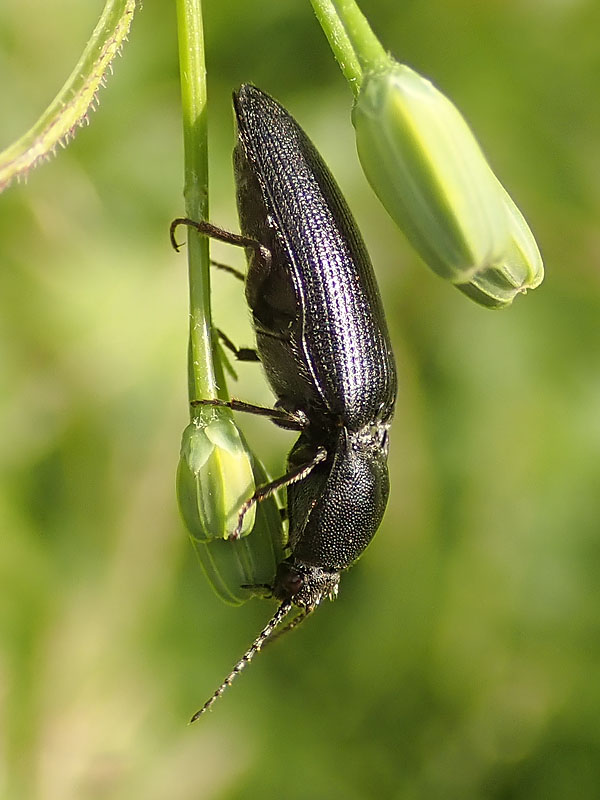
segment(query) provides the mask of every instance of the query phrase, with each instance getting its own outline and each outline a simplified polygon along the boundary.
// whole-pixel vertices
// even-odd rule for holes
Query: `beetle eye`
[[[273,592],[274,596],[280,599],[290,600],[298,594],[305,584],[306,580],[306,576],[297,570],[294,566],[284,560],[279,566],[276,574]]]
[[[304,583],[304,577],[297,573],[289,573],[284,580],[284,584],[290,596],[297,594],[302,587]]]

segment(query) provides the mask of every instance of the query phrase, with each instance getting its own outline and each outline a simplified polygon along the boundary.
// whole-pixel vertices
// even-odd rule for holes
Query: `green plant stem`
[[[365,73],[386,67],[390,63],[390,58],[373,32],[368,22],[354,0],[310,0],[318,20],[328,40],[335,57],[355,96],[357,96]]]
[[[102,14],[76,66],[55,98],[31,128],[15,142],[0,153],[0,191],[7,187],[14,179],[26,173],[38,163],[49,158],[59,144],[64,144],[73,136],[76,129],[87,122],[89,109],[95,107],[97,92],[103,85],[112,61],[121,48],[128,34],[136,5],[136,0],[107,0]]]
[[[201,0],[177,0],[177,13],[184,147],[184,195],[186,216],[194,220],[208,220],[208,156],[206,75]],[[213,364],[213,337],[211,317],[209,240],[188,228],[188,252],[190,307],[190,326],[188,372],[189,400],[220,397],[219,387],[224,391],[224,381],[219,363]],[[191,409],[192,416],[200,413]]]

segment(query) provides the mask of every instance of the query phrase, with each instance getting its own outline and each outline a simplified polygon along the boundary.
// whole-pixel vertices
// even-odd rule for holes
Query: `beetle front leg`
[[[233,540],[239,539],[243,525],[244,518],[251,508],[259,502],[266,499],[279,489],[302,480],[306,478],[318,464],[324,461],[327,457],[327,450],[323,447],[319,447],[314,456],[310,461],[300,465],[289,471],[282,476],[261,487],[258,487],[252,496],[244,502],[240,509],[236,526],[232,533],[229,535],[228,539]]]

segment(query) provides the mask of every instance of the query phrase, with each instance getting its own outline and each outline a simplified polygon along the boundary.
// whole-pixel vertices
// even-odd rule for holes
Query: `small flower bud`
[[[211,409],[206,414],[206,418],[197,418],[188,425],[183,433],[180,459],[177,476],[177,492],[180,511],[189,532],[195,540],[204,541],[228,538],[235,529],[241,505],[252,496],[255,486],[250,455],[237,428],[228,415]],[[240,535],[245,536],[253,529],[256,508],[252,507],[245,516]]]
[[[387,210],[428,265],[442,277],[454,283],[477,302],[494,307],[510,304],[516,294],[538,285],[543,277],[543,265],[534,239],[524,219],[491,170],[473,134],[457,108],[428,81],[406,66],[390,61],[388,67],[365,74],[353,111],[359,157],[369,182]]]
[[[197,418],[184,430],[177,479],[177,491],[180,510],[202,566],[216,594],[227,603],[239,605],[255,594],[263,594],[266,586],[272,583],[278,564],[283,560],[284,538],[281,516],[275,498],[271,496],[252,507],[245,516],[240,539],[227,540],[237,523],[240,507],[254,492],[255,486],[269,483],[264,468],[247,448],[240,432],[227,414],[210,408],[205,419]]]
[[[204,542],[192,539],[199,559],[206,575],[215,592],[223,601],[235,605],[239,605],[257,594],[263,596],[268,591],[264,587],[272,585],[277,567],[284,557],[284,538],[281,516],[274,498],[268,497],[256,505],[256,521],[251,534],[240,539],[227,541],[218,539]],[[254,459],[253,464],[256,483],[260,485],[267,483],[268,479],[260,463]]]

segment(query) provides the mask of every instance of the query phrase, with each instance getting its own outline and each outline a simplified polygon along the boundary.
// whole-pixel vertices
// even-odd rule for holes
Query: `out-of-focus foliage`
[[[370,191],[357,163],[349,114],[351,99],[307,2],[283,3],[205,2],[210,98],[212,221],[234,227],[231,89],[252,80],[285,104],[313,137],[343,187],[370,248],[379,278],[398,362],[401,389],[391,442],[392,499],[382,529],[361,562],[344,577],[338,602],[325,605],[303,629],[263,653],[206,719],[189,729],[184,722],[212,691],[268,617],[273,606],[257,599],[236,610],[221,603],[205,582],[176,511],[174,478],[186,408],[187,289],[184,260],[168,247],[168,222],[181,212],[182,167],[174,11],[170,3],[145,3],[91,123],[68,149],[0,197],[0,796],[13,800],[232,800],[254,798],[539,799],[596,798],[600,779],[600,110],[598,100],[600,5],[594,0],[505,2],[364,0],[362,8],[390,51],[433,80],[459,104],[539,240],[548,272],[543,286],[509,311],[490,315],[422,268]],[[33,121],[68,74],[100,12],[100,3],[5,0],[0,9],[0,146],[6,145]],[[252,344],[240,285],[224,274],[214,276],[215,320],[235,342]],[[292,437],[261,420],[248,419],[243,428],[276,476]],[[256,365],[240,365],[236,396],[268,404],[269,394]],[[216,245],[215,258],[240,265],[240,254]]]

